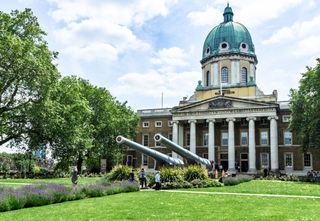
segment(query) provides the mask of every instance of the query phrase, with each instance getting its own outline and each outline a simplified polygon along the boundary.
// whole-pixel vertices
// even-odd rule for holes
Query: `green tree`
[[[292,114],[290,122],[290,129],[296,133],[305,150],[309,148],[320,147],[320,113],[319,115],[320,107],[320,59],[317,59],[317,64],[315,68],[308,67],[306,72],[302,74],[299,87],[298,89],[291,89],[290,94],[291,99],[289,104]]]
[[[32,114],[32,109],[33,105],[40,102],[45,99],[49,92],[52,84],[56,82],[59,77],[59,74],[56,67],[53,63],[58,54],[50,51],[44,38],[46,34],[40,27],[36,17],[29,8],[24,11],[13,11],[9,14],[0,11],[0,135],[0,145],[4,144],[10,141],[14,141],[18,143],[25,140],[26,134],[30,129],[29,115]]]

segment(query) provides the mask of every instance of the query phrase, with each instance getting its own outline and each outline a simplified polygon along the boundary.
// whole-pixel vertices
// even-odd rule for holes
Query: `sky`
[[[6,12],[17,9],[22,10],[29,7],[37,17],[42,28],[47,34],[46,38],[50,50],[59,52],[59,57],[56,62],[62,75],[76,75],[88,80],[95,85],[107,88],[120,102],[126,101],[134,110],[161,107],[161,96],[163,92],[163,107],[169,107],[176,106],[183,97],[193,95],[198,80],[201,80],[201,67],[200,63],[204,41],[210,30],[223,21],[223,12],[228,0],[74,0],[0,0],[0,10]],[[289,100],[289,88],[297,88],[301,73],[306,72],[306,66],[315,66],[317,58],[320,54],[320,1],[312,0],[229,0],[234,13],[234,21],[239,22],[247,27],[252,37],[258,59],[257,70],[257,85],[266,94],[271,94],[274,89],[278,90],[278,100]]]

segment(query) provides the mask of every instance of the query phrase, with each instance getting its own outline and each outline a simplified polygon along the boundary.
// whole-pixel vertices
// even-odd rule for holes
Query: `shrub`
[[[106,178],[111,181],[116,181],[127,180],[129,179],[129,175],[132,170],[132,168],[124,165],[117,165],[107,174]],[[137,178],[136,174],[135,173],[135,178]]]
[[[238,175],[237,178],[239,179],[240,183],[252,181],[250,180],[253,180],[253,177],[248,175]]]
[[[207,170],[199,166],[195,166],[190,166],[186,168],[185,169],[184,174],[184,178],[186,181],[190,181],[198,179],[200,180],[204,180],[208,178],[208,174]]]
[[[211,179],[206,179],[205,181],[204,179],[205,183],[204,187],[223,187],[224,185],[224,184],[219,182],[219,181]]]
[[[178,183],[183,181],[184,175],[183,177],[184,173],[183,173],[184,171],[180,168],[162,168],[160,172],[161,177],[161,181],[162,183],[171,182],[178,182]]]
[[[226,186],[231,186],[240,184],[240,180],[236,177],[227,177],[223,179],[223,184]]]
[[[262,177],[261,176],[260,180],[272,180],[287,181],[291,181],[295,182],[296,181],[300,181],[298,177],[293,175],[280,175],[282,176],[268,175],[270,176]]]
[[[39,174],[41,172],[41,168],[38,166],[34,166],[32,170],[33,173],[35,174]]]

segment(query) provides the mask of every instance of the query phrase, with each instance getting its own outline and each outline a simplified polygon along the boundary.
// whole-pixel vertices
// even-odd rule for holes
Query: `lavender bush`
[[[139,187],[138,183],[134,182],[122,181],[112,183],[100,182],[93,184],[81,185],[73,187],[60,184],[55,184],[39,183],[31,185],[28,185],[18,189],[8,188],[0,188],[0,212],[18,209],[28,207],[40,206],[45,205],[67,201],[76,200],[85,198],[90,197],[98,197],[120,193],[124,192],[128,192],[139,191]]]

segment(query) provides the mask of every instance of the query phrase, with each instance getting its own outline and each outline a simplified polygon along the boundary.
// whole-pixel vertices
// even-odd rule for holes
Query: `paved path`
[[[0,182],[0,185],[4,184],[13,185],[30,185],[33,183],[16,183],[4,182]]]
[[[245,196],[249,196],[268,197],[273,197],[292,198],[301,198],[320,199],[320,196],[313,196],[295,195],[289,195],[271,194],[264,194],[246,193],[239,193],[221,192],[208,192],[194,191],[176,190],[162,190],[160,191],[167,192],[181,193],[198,194],[217,195],[228,195]]]

